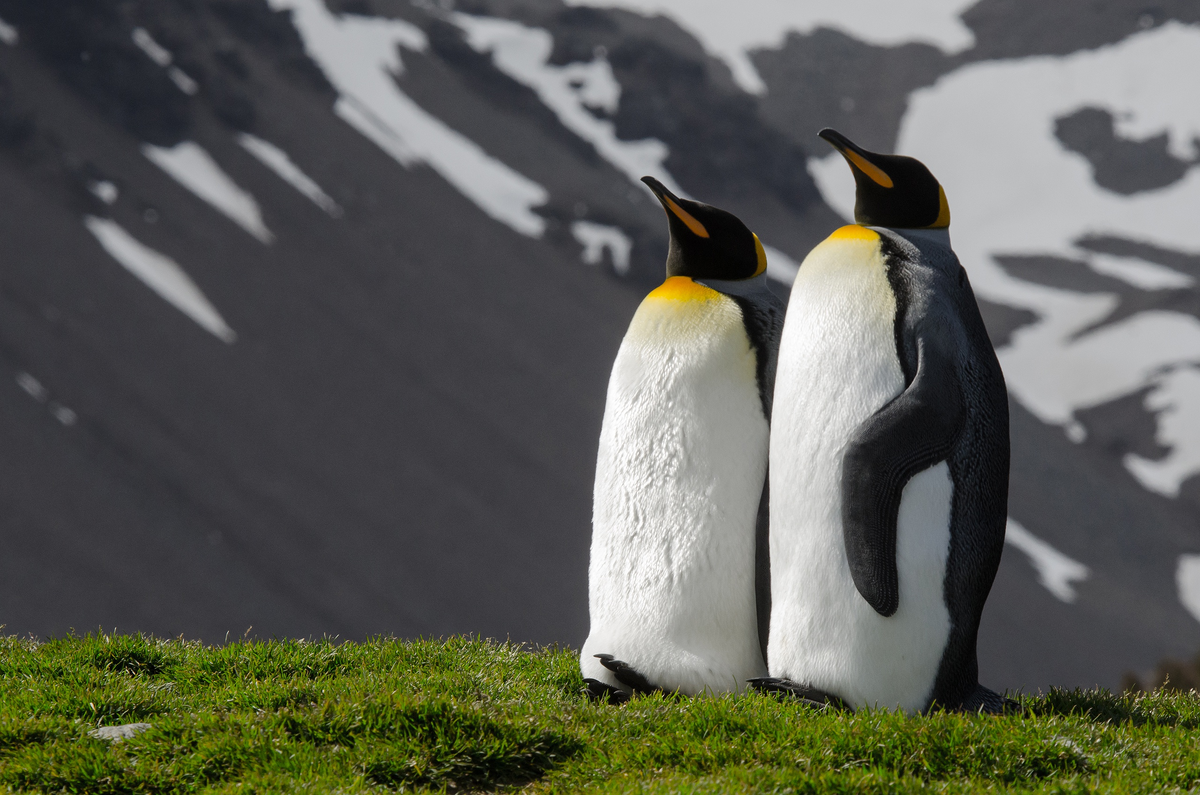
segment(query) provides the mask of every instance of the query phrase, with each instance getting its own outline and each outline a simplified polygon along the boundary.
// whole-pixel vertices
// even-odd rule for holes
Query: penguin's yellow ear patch
[[[931,224],[931,228],[944,228],[950,226],[950,211],[944,190],[939,183],[939,215],[933,224]]]
[[[694,217],[680,206],[668,196],[662,196],[661,199],[669,209],[673,213],[686,225],[689,230],[698,236],[704,238],[709,238],[710,236],[706,228]]]
[[[767,258],[764,248],[756,234],[752,233],[754,240],[757,258],[757,267],[754,276],[760,275],[766,272],[767,266]]]
[[[894,184],[893,180],[880,168],[852,150],[846,149],[841,152],[851,163],[876,183],[885,188],[892,188]]]

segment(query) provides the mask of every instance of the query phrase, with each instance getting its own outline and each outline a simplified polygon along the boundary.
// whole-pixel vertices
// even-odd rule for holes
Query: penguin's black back
[[[747,334],[756,353],[757,369],[756,374],[764,416],[770,423],[772,412],[775,377],[780,342],[785,313],[784,303],[768,289],[765,296],[754,300],[733,295],[741,310]],[[765,662],[767,658],[771,604],[769,528],[769,471],[764,478],[764,485],[756,525],[755,581],[756,585],[756,611],[761,651]]]
[[[1007,393],[1003,375],[966,274],[953,250],[915,233],[906,237],[892,230],[878,229],[897,306],[895,328],[897,351],[907,386],[917,374],[917,339],[935,340],[947,358],[963,404],[963,419],[947,461],[954,488],[951,509],[950,546],[943,587],[944,598],[951,620],[951,628],[932,691],[930,703],[949,709],[968,707],[980,698],[976,649],[979,621],[1001,558],[1005,534],[1010,453]]]

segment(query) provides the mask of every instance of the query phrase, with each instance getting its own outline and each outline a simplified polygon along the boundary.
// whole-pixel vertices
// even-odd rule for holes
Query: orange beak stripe
[[[688,228],[692,232],[698,236],[704,238],[711,237],[705,227],[696,219],[668,196],[661,196],[662,200],[666,205]]]
[[[885,188],[892,188],[894,184],[891,178],[877,166],[871,163],[857,153],[852,150],[846,149],[841,152],[850,162],[876,183]]]

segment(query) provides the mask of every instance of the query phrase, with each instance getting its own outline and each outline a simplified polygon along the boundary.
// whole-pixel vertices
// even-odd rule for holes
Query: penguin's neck
[[[950,235],[948,226],[943,228],[921,229],[891,228],[892,231],[914,242],[917,240],[932,242],[950,249],[951,247]]]
[[[724,280],[705,278],[696,279],[697,282],[726,295],[742,297],[749,297],[769,289],[767,283],[767,277],[765,273],[751,278],[740,280]]]

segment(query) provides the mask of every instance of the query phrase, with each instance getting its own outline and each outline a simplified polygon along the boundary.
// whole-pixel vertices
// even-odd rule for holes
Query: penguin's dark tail
[[[854,712],[848,703],[837,696],[807,685],[800,684],[787,679],[768,677],[760,677],[747,680],[754,689],[762,693],[790,699],[822,709],[831,709],[842,712]]]

